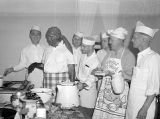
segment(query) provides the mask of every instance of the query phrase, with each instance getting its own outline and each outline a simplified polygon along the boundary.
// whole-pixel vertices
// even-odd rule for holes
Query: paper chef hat
[[[34,26],[36,25],[32,26],[31,30],[36,30],[41,32],[41,30],[39,26]]]
[[[155,34],[159,29],[152,29],[144,25],[141,21],[137,21],[136,28],[135,27],[135,32],[143,33],[148,35],[153,38]]]
[[[129,34],[128,33],[126,29],[122,27],[120,27],[114,30],[108,30],[108,34],[111,36],[121,39],[123,39],[123,40],[127,37],[125,36]]]
[[[82,41],[83,44],[92,46],[93,45],[95,44],[95,39],[93,37],[85,36]]]
[[[105,39],[109,37],[106,32],[104,33],[102,33],[102,38]]]
[[[79,32],[75,33],[75,35],[81,38],[84,36],[82,32]]]

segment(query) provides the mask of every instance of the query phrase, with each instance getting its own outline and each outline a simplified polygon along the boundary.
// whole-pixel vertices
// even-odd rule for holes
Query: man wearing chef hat
[[[75,71],[77,75],[79,61],[82,53],[81,50],[81,46],[82,42],[83,34],[82,32],[78,32],[74,34],[72,39],[72,43],[73,53],[75,61]]]
[[[154,119],[155,113],[156,103],[156,99],[155,97],[158,93],[159,95],[160,79],[160,55],[152,50],[151,50],[150,46],[150,42],[153,40],[155,33],[159,30],[157,29],[152,29],[144,25],[142,22],[138,21],[136,26],[134,35],[132,41],[133,41],[133,45],[134,47],[139,49],[140,52],[138,53],[137,64],[135,68],[134,69],[129,96],[127,109],[126,118],[129,119]]]
[[[5,70],[4,74],[6,77],[9,73],[14,72],[20,71],[24,69],[29,67],[30,65],[31,64],[35,62],[41,62],[44,51],[44,47],[43,47],[39,44],[41,37],[41,31],[39,26],[33,26],[30,31],[29,37],[30,37],[32,44],[24,48],[21,52],[21,54],[19,64],[13,67],[9,68]],[[35,87],[42,87],[43,76],[43,72],[39,69],[37,69],[28,76],[28,72],[26,72],[27,80],[31,81],[32,85],[33,83]]]
[[[94,49],[95,41],[95,39],[91,37],[84,37],[82,41],[82,53],[78,67],[78,70],[77,77],[79,80],[78,87],[80,91],[80,106],[84,107],[88,109],[90,113],[90,117],[92,115],[94,106],[95,106],[97,96],[96,83],[96,78],[95,76],[91,74],[92,70],[96,68],[98,66],[99,62],[99,61]]]
[[[46,33],[46,38],[49,45],[49,46],[44,52],[43,59],[42,57],[42,62],[44,66],[44,86],[45,88],[49,88],[55,90],[57,85],[58,84],[64,81],[70,80],[73,81],[74,75],[74,61],[73,54],[69,51],[65,45],[64,41],[63,40],[63,36],[60,29],[57,27],[49,27]]]
[[[110,36],[110,40],[109,42],[111,45],[111,50],[109,54],[107,54],[102,62],[102,67],[103,71],[108,72],[110,72],[110,74],[112,78],[112,80],[107,78],[103,78],[97,100],[94,113],[93,115],[93,119],[124,119],[125,117],[126,107],[127,103],[127,99],[129,88],[128,83],[127,81],[131,79],[132,73],[132,68],[134,67],[135,63],[135,58],[133,54],[126,48],[124,46],[124,41],[126,37],[127,33],[127,31],[125,28],[121,27],[120,27],[116,29],[109,32],[108,32]],[[116,81],[117,79],[118,83],[114,82],[115,84],[113,86],[113,80]],[[112,87],[115,85],[119,84],[115,88]]]

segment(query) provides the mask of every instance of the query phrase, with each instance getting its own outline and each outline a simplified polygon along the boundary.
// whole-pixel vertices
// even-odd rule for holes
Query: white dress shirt
[[[20,60],[18,65],[14,66],[14,71],[19,71],[25,68],[26,68],[31,64],[35,62],[41,62],[42,60],[43,55],[44,51],[44,47],[42,47],[42,46],[38,44],[37,46],[32,44],[24,48],[21,52]]]
[[[44,72],[47,73],[57,73],[68,72],[68,64],[74,64],[74,59],[72,54],[71,53],[66,47],[63,43],[64,42],[60,42],[58,46],[56,47],[49,46],[46,50],[45,49],[44,55],[42,59],[42,61],[44,64]]]
[[[147,83],[146,96],[148,95],[159,94],[160,78],[160,55],[152,50],[151,49],[150,47],[148,48],[143,51],[139,53],[138,52],[137,67],[144,68],[149,70],[148,75],[149,77],[147,79]]]
[[[73,52],[75,63],[75,64],[79,64],[79,61],[82,54],[81,49],[81,47],[76,48],[75,49],[73,45],[72,49],[73,47]]]
[[[104,49],[102,49],[98,51],[97,54],[98,58],[101,64],[103,60],[107,53]]]

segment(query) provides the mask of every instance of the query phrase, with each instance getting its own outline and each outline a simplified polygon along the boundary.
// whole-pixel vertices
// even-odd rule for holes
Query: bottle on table
[[[46,109],[44,104],[42,100],[40,99],[39,99],[36,104],[37,106],[37,111],[36,109],[37,113],[36,111],[36,117],[42,118],[46,119]]]

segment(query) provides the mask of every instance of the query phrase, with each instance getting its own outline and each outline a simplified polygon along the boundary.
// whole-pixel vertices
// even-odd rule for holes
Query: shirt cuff
[[[158,90],[156,91],[147,90],[145,95],[147,96],[154,95],[154,94],[159,95],[159,91]]]
[[[96,78],[95,77],[91,75],[91,78],[90,76],[86,82],[85,82],[88,86],[85,88],[89,90],[92,86],[94,82],[95,84]]]

